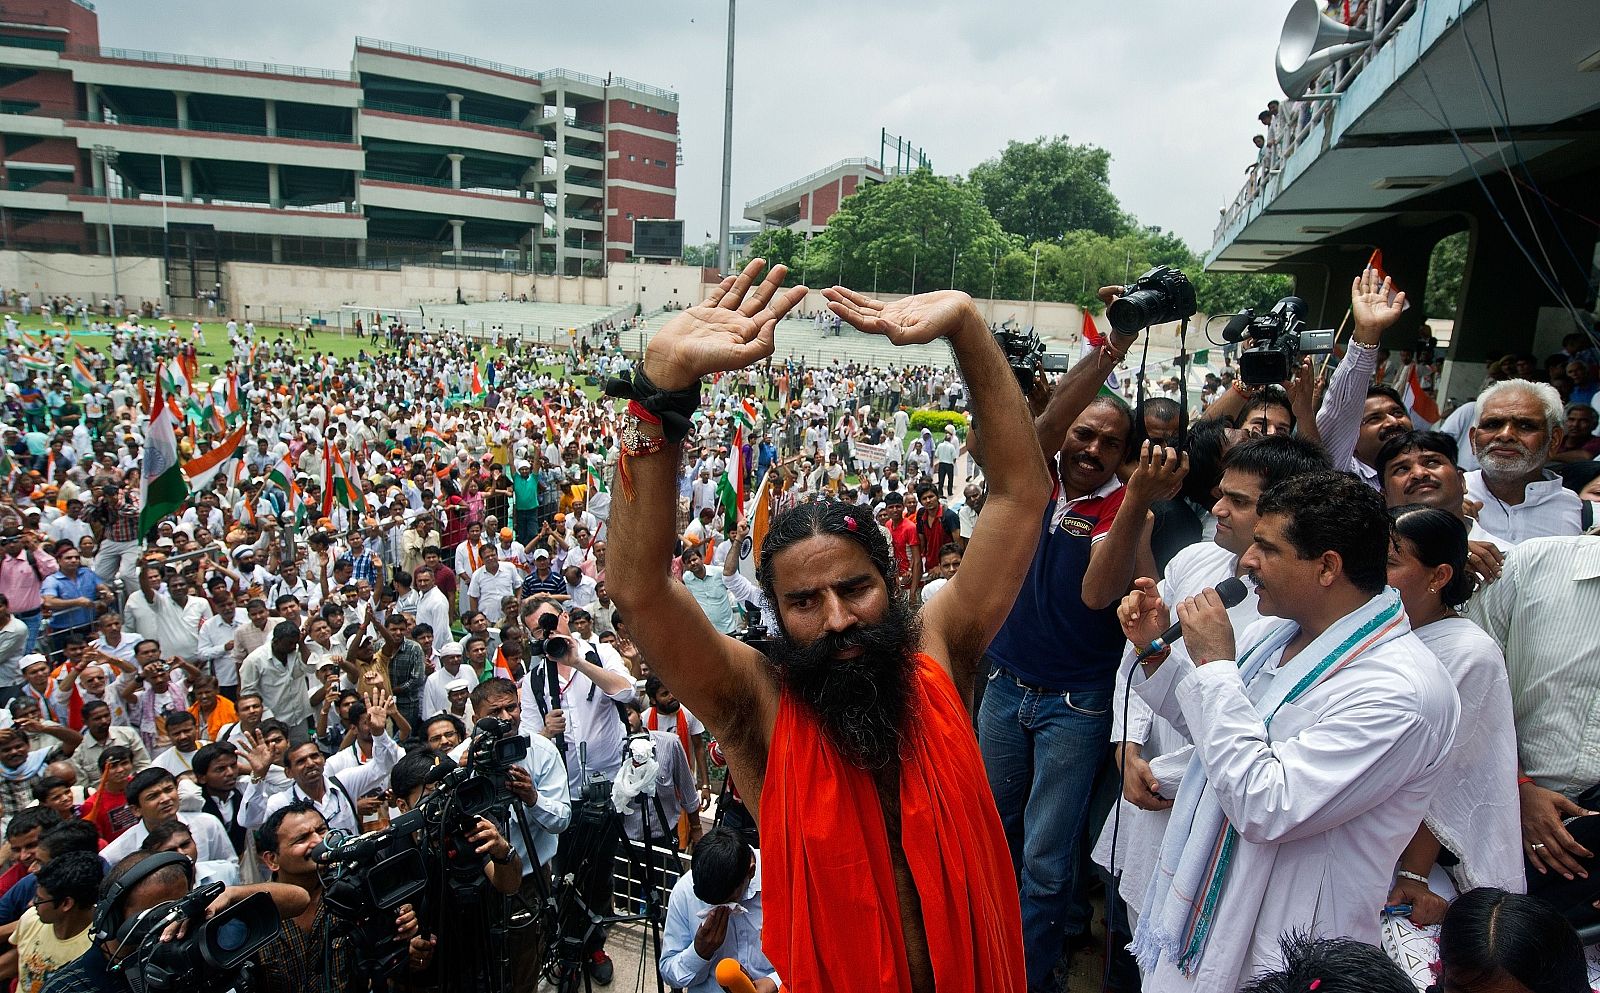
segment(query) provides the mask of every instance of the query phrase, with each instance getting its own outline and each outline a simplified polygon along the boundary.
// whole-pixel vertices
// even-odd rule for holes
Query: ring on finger
[[[1529,847],[1533,850],[1543,850],[1547,848],[1547,845],[1543,843],[1531,843]]]

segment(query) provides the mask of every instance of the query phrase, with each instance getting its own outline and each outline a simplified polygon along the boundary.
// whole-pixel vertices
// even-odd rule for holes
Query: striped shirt
[[[1600,782],[1600,695],[1593,689],[1600,684],[1600,640],[1595,633],[1594,618],[1600,615],[1600,536],[1535,537],[1508,551],[1501,577],[1470,601],[1467,613],[1502,646],[1507,664],[1520,757],[1524,773],[1541,786],[1574,797]]]

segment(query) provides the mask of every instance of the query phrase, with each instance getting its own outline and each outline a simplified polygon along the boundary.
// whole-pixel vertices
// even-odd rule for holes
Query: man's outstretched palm
[[[687,388],[705,375],[745,368],[771,355],[775,348],[774,334],[777,322],[805,298],[806,287],[780,288],[788,270],[782,264],[774,266],[763,281],[755,285],[766,263],[761,259],[753,259],[739,275],[726,277],[704,302],[675,316],[652,338],[646,352],[645,373],[656,386],[667,391]]]
[[[963,292],[950,290],[919,294],[886,304],[839,285],[823,291],[832,312],[862,332],[885,335],[894,345],[922,344],[953,333],[974,313],[970,296]]]

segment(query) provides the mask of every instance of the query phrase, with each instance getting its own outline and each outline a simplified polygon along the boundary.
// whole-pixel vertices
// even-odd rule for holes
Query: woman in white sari
[[[1460,696],[1462,720],[1424,823],[1401,856],[1389,905],[1410,905],[1413,925],[1438,924],[1453,893],[1437,893],[1451,884],[1460,892],[1487,886],[1520,893],[1525,890],[1517,783],[1517,754],[1510,693],[1502,650],[1490,636],[1456,611],[1472,594],[1472,579],[1465,569],[1468,533],[1460,520],[1445,511],[1419,506],[1394,509],[1396,536],[1388,567],[1388,583],[1399,591],[1413,631],[1448,670]],[[1446,881],[1435,869],[1442,866]]]

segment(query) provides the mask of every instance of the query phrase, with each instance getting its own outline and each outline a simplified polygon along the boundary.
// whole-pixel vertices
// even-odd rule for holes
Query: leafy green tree
[[[1468,247],[1468,232],[1462,231],[1442,238],[1431,252],[1424,302],[1425,316],[1432,318],[1455,319],[1462,290]]]
[[[1293,279],[1287,275],[1238,272],[1190,272],[1196,288],[1197,302],[1201,313],[1209,315],[1233,314],[1253,307],[1257,313],[1266,313],[1280,298],[1293,292]]]
[[[1110,153],[1093,145],[1074,145],[1064,135],[1051,138],[1041,137],[1032,142],[1010,142],[999,157],[980,164],[971,171],[970,184],[1004,230],[1029,242],[1052,240],[1072,230],[1087,230],[1113,237],[1128,225],[1109,183]]]
[[[685,245],[682,257],[684,264],[692,266],[717,266],[718,258],[717,244],[714,240],[700,245]]]
[[[769,267],[779,264],[787,265],[791,272],[785,283],[789,285],[798,285],[801,279],[803,260],[808,253],[807,241],[802,234],[787,228],[770,228],[755,234],[745,252],[745,259],[764,258]]]
[[[879,293],[909,293],[952,287],[987,297],[997,261],[1016,246],[1016,240],[1003,231],[968,184],[921,170],[883,183],[868,185],[844,201],[823,232],[811,240],[797,268],[809,285],[824,286],[838,282],[870,291],[875,285]]]

